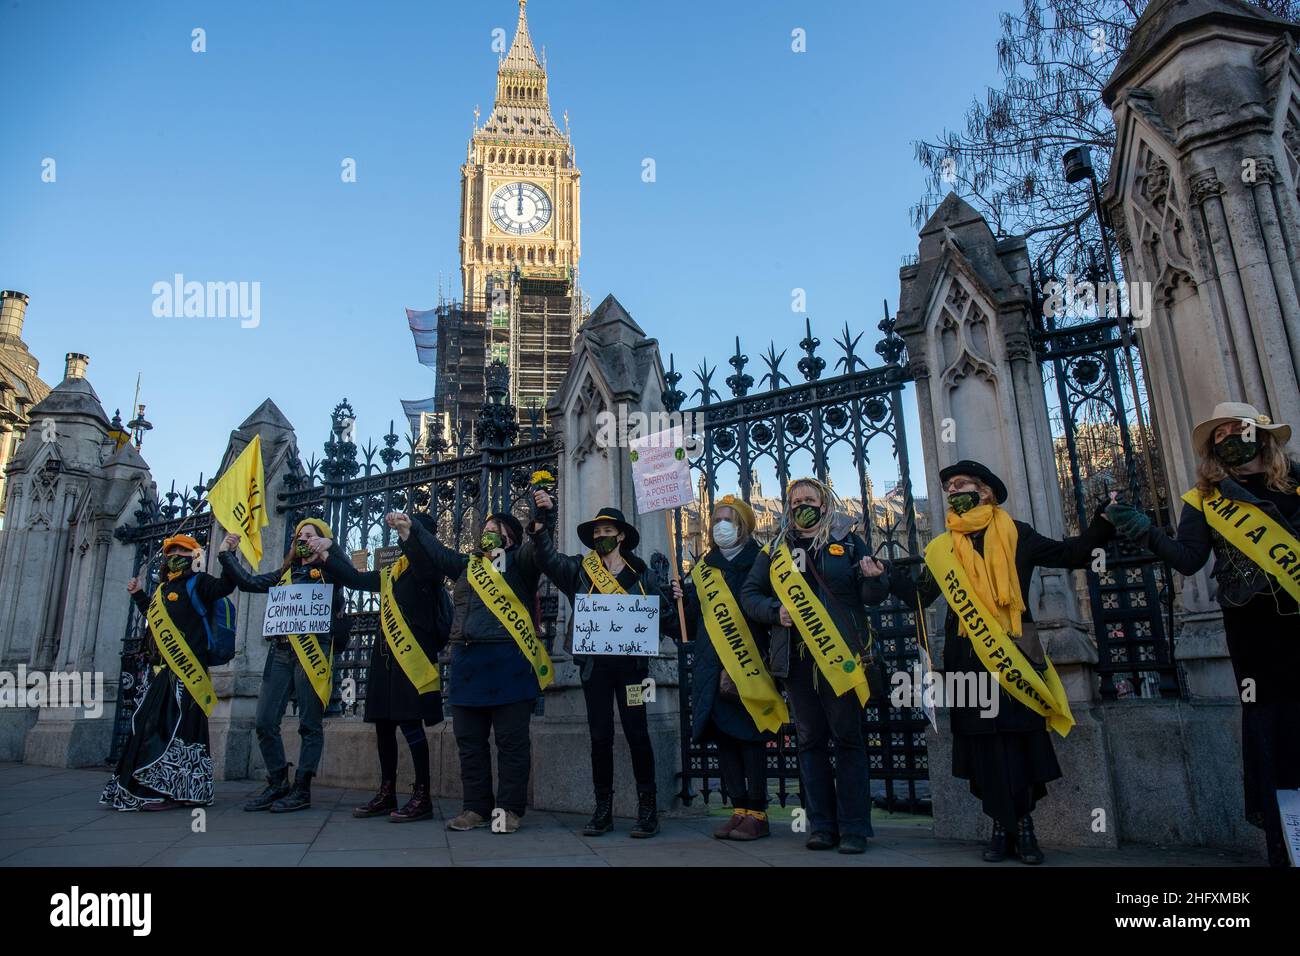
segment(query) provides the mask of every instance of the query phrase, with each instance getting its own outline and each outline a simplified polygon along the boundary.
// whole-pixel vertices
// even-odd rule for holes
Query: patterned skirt
[[[209,746],[207,716],[168,668],[155,675],[149,670],[149,684],[132,718],[131,735],[113,775],[101,794],[99,804],[130,812],[168,799],[178,802],[205,806],[213,803],[213,766]]]

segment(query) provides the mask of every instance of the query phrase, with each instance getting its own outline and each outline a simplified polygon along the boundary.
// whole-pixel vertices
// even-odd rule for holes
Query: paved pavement
[[[774,823],[774,836],[749,843],[713,840],[707,834],[727,814],[715,806],[713,817],[696,814],[664,817],[660,835],[644,841],[628,837],[631,820],[617,820],[615,833],[591,839],[579,835],[584,816],[530,810],[519,833],[505,835],[483,830],[449,833],[444,822],[459,811],[458,801],[441,800],[437,819],[397,825],[383,819],[354,820],[350,808],[372,796],[367,792],[315,787],[311,809],[288,814],[245,813],[241,802],[262,785],[253,781],[218,782],[216,804],[206,809],[206,832],[194,832],[191,812],[121,813],[97,806],[97,795],[108,778],[107,771],[68,770],[0,762],[0,867],[47,866],[878,866],[990,866],[979,859],[979,844],[933,839],[928,819],[874,812],[876,836],[863,856],[808,852],[786,822]],[[1255,861],[1216,850],[1127,846],[1117,851],[1045,848],[1048,866],[1251,866]],[[1023,866],[1009,860],[1002,867]]]

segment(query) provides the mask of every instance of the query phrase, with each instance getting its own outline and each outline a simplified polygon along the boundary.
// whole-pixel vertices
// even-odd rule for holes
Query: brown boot
[[[746,814],[741,823],[730,835],[729,839],[735,841],[750,841],[770,836],[770,827],[765,812],[750,810]]]
[[[387,780],[381,782],[381,787],[374,797],[365,804],[354,808],[353,816],[357,818],[365,818],[383,815],[387,814],[396,809],[397,804],[394,781]]]
[[[411,799],[400,809],[391,811],[389,817],[392,822],[406,822],[433,818],[433,806],[429,791],[429,785],[418,783],[414,785]]]
[[[716,839],[728,839],[733,831],[735,831],[747,817],[748,811],[741,808],[736,808],[732,816],[725,822],[713,831],[712,836]]]

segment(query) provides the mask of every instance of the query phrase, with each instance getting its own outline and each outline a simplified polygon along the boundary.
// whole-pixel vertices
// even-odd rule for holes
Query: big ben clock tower
[[[580,310],[577,276],[580,247],[580,178],[568,132],[558,130],[550,111],[546,68],[534,51],[526,16],[526,0],[520,0],[518,24],[510,49],[499,62],[494,106],[480,126],[477,117],[462,170],[460,249],[464,310],[485,317],[484,363],[500,358],[510,367],[511,398],[523,413],[535,402],[542,409],[566,373]]]

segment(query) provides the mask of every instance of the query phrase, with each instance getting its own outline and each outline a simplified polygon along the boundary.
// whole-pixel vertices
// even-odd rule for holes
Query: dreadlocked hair
[[[771,546],[773,553],[786,541],[787,536],[793,533],[799,533],[812,536],[812,550],[820,550],[828,543],[834,519],[837,513],[844,512],[842,502],[829,485],[815,478],[805,477],[791,481],[786,490],[786,501],[777,531]],[[813,488],[818,494],[821,500],[823,513],[818,524],[810,529],[801,529],[794,523],[792,501],[795,490],[802,485]]]

